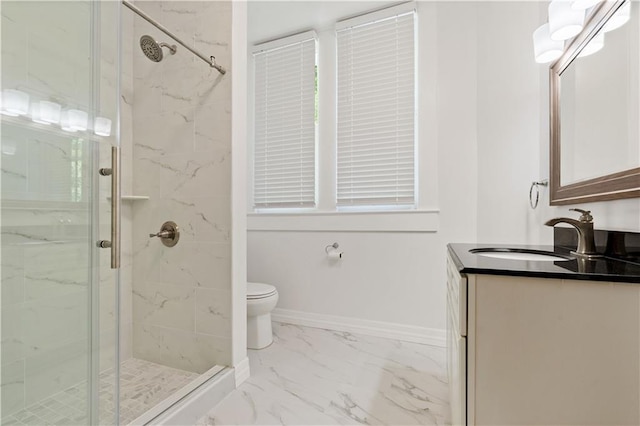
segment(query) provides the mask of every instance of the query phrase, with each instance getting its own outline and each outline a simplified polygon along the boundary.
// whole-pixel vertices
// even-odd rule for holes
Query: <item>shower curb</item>
[[[224,368],[224,369],[176,402],[155,417],[148,417],[144,419],[142,416],[132,422],[131,425],[156,425],[160,426],[165,425],[193,425],[202,417],[206,414],[235,388],[235,370],[232,368]]]

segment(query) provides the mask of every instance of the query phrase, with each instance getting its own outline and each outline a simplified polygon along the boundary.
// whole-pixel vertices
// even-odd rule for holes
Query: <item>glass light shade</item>
[[[604,40],[605,36],[603,32],[599,32],[596,36],[592,38],[589,42],[582,50],[578,55],[579,58],[588,56],[597,52],[604,47]]]
[[[32,103],[31,108],[31,116],[33,121],[38,123],[45,124],[55,124],[59,123],[61,114],[61,105],[53,102],[45,101],[41,101]]]
[[[2,141],[1,152],[5,155],[11,156],[15,155],[17,148],[17,144],[15,140],[4,138]]]
[[[2,108],[1,112],[6,115],[13,116],[18,116],[27,114],[29,111],[29,95],[26,93],[18,90],[10,89],[5,89],[2,93]]]
[[[112,123],[111,120],[103,117],[96,117],[94,124],[94,134],[101,136],[110,136],[111,132],[111,127]]]
[[[88,124],[88,116],[87,112],[75,109],[70,109],[66,111],[66,119],[67,121],[63,124],[68,128],[63,128],[63,130],[76,131],[86,131]]]
[[[61,105],[54,102],[46,101],[40,101],[40,119],[48,123],[55,124],[59,123],[61,114]]]
[[[33,102],[31,105],[31,117],[34,122],[42,124],[48,125],[51,124],[41,119],[40,108],[40,103],[38,102]]]
[[[548,9],[550,33],[551,40],[563,41],[573,37],[582,31],[584,22],[585,14],[585,10],[575,10],[571,8],[571,3],[566,0],[553,0],[550,4]]]
[[[555,41],[550,38],[549,24],[545,24],[534,31],[533,35],[534,53],[535,61],[538,63],[547,63],[559,58],[563,54],[564,44],[562,41]]]
[[[628,1],[620,7],[610,18],[605,24],[602,29],[603,32],[608,32],[616,29],[620,27],[626,23],[630,19],[631,13],[631,1]]]
[[[573,0],[571,3],[571,8],[575,10],[585,10],[590,8],[594,6],[599,3],[600,3],[601,0]]]
[[[70,132],[75,132],[78,130],[72,127],[71,128],[70,119],[70,115],[68,110],[66,110],[61,113],[60,127],[61,125],[62,130],[64,130]]]

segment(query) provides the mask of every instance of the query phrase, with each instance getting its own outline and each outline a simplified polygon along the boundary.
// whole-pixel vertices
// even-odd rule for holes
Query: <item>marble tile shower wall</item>
[[[90,154],[97,142],[106,152],[115,139],[90,140],[86,134],[70,134],[18,120],[2,120],[2,295],[2,327],[1,334],[2,356],[2,412],[5,416],[86,380],[89,354],[89,285],[92,279],[91,258],[92,240],[90,198],[99,195],[101,202],[101,217],[108,217],[107,183],[95,194],[91,194]],[[89,2],[2,2],[2,87],[26,91],[36,99],[51,99],[66,106],[89,110],[92,102],[91,71],[91,10]],[[105,5],[102,26],[104,32],[101,49],[100,114],[116,120],[117,52],[115,35],[116,9]],[[113,275],[101,272],[100,299],[101,369],[111,368],[115,359],[115,291]],[[108,265],[108,259],[102,258],[103,271]],[[132,250],[129,237],[129,259]],[[131,259],[122,262],[131,266]]]
[[[137,194],[150,196],[150,201],[136,203],[133,208],[134,263],[133,282],[133,353],[134,357],[201,374],[214,365],[229,365],[231,353],[231,234],[230,200],[231,186],[231,71],[223,76],[179,45],[177,53],[171,56],[166,50],[162,63],[151,62],[138,51],[134,52],[133,155],[133,190]],[[231,2],[181,2],[139,2],[141,8],[198,50],[216,57],[219,63],[229,68],[231,56]],[[150,239],[148,234],[158,231],[162,222],[174,220],[181,229],[180,243],[168,249],[157,239]],[[145,21],[135,17],[133,43],[137,45],[140,35],[148,34],[160,41],[173,42]]]

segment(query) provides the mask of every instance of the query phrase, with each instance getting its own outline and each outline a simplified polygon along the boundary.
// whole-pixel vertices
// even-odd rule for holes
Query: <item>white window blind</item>
[[[254,163],[254,208],[289,207],[311,207],[315,205],[316,145],[315,126],[316,48],[315,33],[306,33],[289,39],[278,40],[275,47],[270,43],[254,52],[255,78],[255,128]]]
[[[415,204],[415,45],[414,29],[415,12],[411,11],[382,18],[377,14],[368,23],[365,16],[357,18],[358,23],[350,26],[343,24],[336,29],[337,44],[337,206],[394,206]]]

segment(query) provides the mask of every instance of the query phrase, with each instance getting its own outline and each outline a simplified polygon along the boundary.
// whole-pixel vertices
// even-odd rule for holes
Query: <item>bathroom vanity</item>
[[[480,425],[623,424],[640,424],[640,264],[606,258],[584,261],[571,257],[569,251],[556,247],[519,247],[555,252],[561,260],[524,260],[489,257],[469,251],[487,246],[451,243],[448,247],[447,273],[448,327],[448,369],[451,394],[452,424]]]

